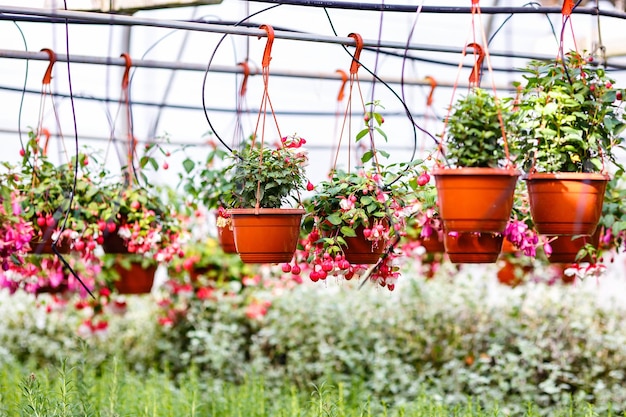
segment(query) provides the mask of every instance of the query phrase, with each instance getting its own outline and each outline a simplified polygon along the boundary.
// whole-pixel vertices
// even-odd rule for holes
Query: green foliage
[[[486,279],[496,280],[491,269],[472,278],[458,273],[453,280],[410,281],[398,286],[393,293],[369,287],[359,290],[344,281],[339,288],[301,286],[284,296],[273,298],[267,316],[257,320],[247,319],[240,293],[195,301],[184,320],[167,329],[157,326],[154,303],[147,299],[133,299],[126,317],[111,318],[108,333],[82,342],[73,334],[81,318],[55,310],[47,315],[22,295],[0,294],[0,399],[0,414],[24,403],[15,390],[24,376],[67,357],[68,381],[78,384],[85,380],[85,401],[98,410],[137,415],[154,409],[154,415],[191,415],[177,410],[196,404],[198,415],[207,415],[205,401],[228,416],[232,410],[253,413],[252,409],[266,410],[281,401],[280,391],[288,380],[297,392],[313,392],[312,383],[318,386],[312,401],[317,413],[321,409],[333,413],[342,409],[339,405],[344,401],[346,414],[356,406],[366,415],[384,415],[383,401],[390,416],[403,409],[404,415],[455,415],[456,410],[470,410],[467,415],[495,415],[564,416],[619,415],[626,410],[626,389],[623,382],[626,374],[626,336],[621,319],[626,311],[617,296],[613,299],[598,295],[598,286],[551,287],[543,285],[526,285],[515,289],[486,286]],[[268,415],[288,415],[296,409],[309,410],[298,396],[267,411]],[[59,391],[36,374],[49,401],[55,402]],[[344,389],[343,400],[324,391],[323,382]],[[178,388],[163,375],[148,371],[155,367],[175,373]],[[126,360],[115,367],[107,358],[121,354]],[[263,375],[263,386],[248,385],[254,375]],[[85,362],[84,377],[78,378],[71,373]],[[193,391],[193,387],[221,387],[222,391]],[[15,362],[26,364],[31,369],[22,375]],[[70,384],[69,396],[81,389]],[[229,383],[243,384],[230,392]],[[239,389],[249,390],[245,397]],[[260,400],[260,391],[268,395]],[[103,374],[103,380],[92,379]],[[137,376],[128,367],[140,372]]]
[[[305,167],[307,160],[306,152],[298,147],[291,147],[283,145],[273,149],[266,146],[251,146],[241,151],[233,152],[234,165],[232,169],[232,180],[236,187],[232,208],[254,208],[258,202],[260,208],[280,208],[291,200],[298,202],[299,192],[304,190],[306,185],[306,176]],[[290,141],[301,141],[296,137],[290,137]]]
[[[452,112],[447,121],[446,156],[452,164],[458,167],[497,167],[502,164],[505,157],[505,147],[503,132],[509,131],[511,122],[511,112],[510,107],[487,91],[479,88],[474,88],[470,93],[455,102]]]
[[[197,208],[199,203],[209,210],[216,210],[221,207],[232,208],[232,203],[235,197],[236,185],[232,178],[233,163],[227,161],[229,153],[217,147],[211,150],[203,163],[198,163],[189,157],[183,161],[184,174],[180,174],[182,182],[182,190],[186,195],[186,199],[191,203],[194,208]]]
[[[371,228],[378,224],[383,225],[385,230],[389,235],[385,239],[395,236],[395,230],[392,226],[400,220],[393,214],[403,207],[404,198],[409,192],[406,184],[399,181],[390,187],[384,188],[383,184],[397,178],[394,167],[381,167],[380,171],[382,175],[373,169],[354,172],[347,172],[340,170],[333,171],[330,178],[317,184],[315,195],[305,202],[306,214],[304,221],[304,230],[311,231],[314,227],[321,235],[319,242],[323,245],[325,253],[332,255],[340,254],[346,245],[345,238],[356,236],[358,228]]]
[[[272,390],[261,377],[251,377],[241,384],[224,383],[211,377],[201,378],[194,368],[187,370],[175,384],[164,373],[152,372],[144,374],[123,370],[127,365],[115,357],[108,360],[96,370],[83,363],[69,369],[63,361],[58,367],[29,371],[27,366],[7,366],[0,369],[0,373],[3,377],[0,381],[0,416],[57,417],[113,417],[117,416],[166,417],[176,416],[197,417],[245,416],[252,417],[369,417],[377,416],[398,417],[502,417],[510,415],[503,406],[497,404],[481,405],[479,401],[468,399],[464,405],[448,406],[435,397],[423,393],[411,401],[401,404],[391,404],[387,401],[374,399],[358,382],[351,388],[342,383],[322,383],[300,389],[287,381],[280,390]],[[596,408],[589,404],[571,401],[561,408],[552,410],[552,417],[592,417],[598,415]],[[529,417],[542,415],[536,404],[529,403],[522,415]]]
[[[602,158],[608,158],[614,162],[613,148],[622,144],[623,140],[620,136],[626,126],[621,102],[624,90],[613,87],[614,81],[606,73],[605,69],[575,52],[570,52],[565,57],[565,61],[557,60],[547,61],[532,61],[524,68],[526,83],[522,86],[516,123],[515,146],[526,171],[534,167],[537,171],[552,172],[599,172],[603,166]]]

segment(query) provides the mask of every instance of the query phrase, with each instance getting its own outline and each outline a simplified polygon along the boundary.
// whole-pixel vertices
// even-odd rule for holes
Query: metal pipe
[[[226,26],[217,24],[147,18],[97,13],[57,10],[48,11],[40,9],[2,6],[0,13],[11,19],[11,15],[42,16],[54,19],[69,19],[73,22],[80,22],[122,26],[135,25],[236,35],[262,37],[266,37],[267,33],[261,29],[230,25]],[[326,7],[366,10],[405,11],[415,12],[415,7],[392,5],[383,5],[341,2],[322,1],[318,0],[263,0],[264,2],[307,6]],[[280,39],[338,44],[355,46],[355,39],[348,37],[340,37],[289,31],[276,30],[275,39]],[[482,8],[483,13],[524,14],[533,14],[560,13],[560,8],[547,7],[537,8],[511,7],[499,7],[495,8]],[[364,40],[364,47],[417,50],[432,50],[432,46],[410,44],[407,46],[406,42],[399,42],[372,40]],[[431,12],[437,11],[441,13],[470,13],[472,8],[460,7],[431,7],[426,8]],[[609,16],[609,12],[593,8],[576,8],[573,13]],[[462,48],[448,48],[447,52],[461,53]],[[613,13],[614,17],[626,18],[626,13]],[[358,5],[369,8],[359,9]],[[497,56],[493,51],[490,55]]]
[[[199,64],[179,62],[133,59],[132,65],[139,68],[146,68],[205,72],[208,67],[204,64]],[[335,72],[330,73],[282,70],[272,70],[270,75],[294,78],[305,78],[329,80],[341,80],[341,75]],[[126,63],[122,57],[107,57],[76,55],[72,54],[69,59],[73,63],[119,66],[123,67]],[[32,51],[4,50],[0,49],[0,58],[7,58],[45,61],[49,61],[49,56],[46,52]],[[382,81],[389,84],[401,84],[415,86],[430,86],[429,81],[421,79],[407,78],[403,80],[399,77],[382,77]],[[242,73],[242,66],[212,65],[211,72],[222,73]],[[261,68],[250,68],[250,76],[262,76]],[[453,87],[454,83],[438,80],[438,87]],[[67,62],[68,58],[66,54],[57,54],[57,62]],[[360,82],[373,82],[373,77],[365,75],[359,77]],[[496,87],[503,90],[512,89],[510,85],[501,85]],[[459,87],[467,87],[467,85],[458,84]]]
[[[326,8],[335,9],[366,11],[375,11],[412,13],[416,12],[417,7],[413,5],[407,5],[353,2],[325,0],[249,0],[254,2],[276,4]],[[561,14],[561,7],[489,7],[480,7],[481,14]],[[423,6],[420,13],[447,14],[472,14],[472,7],[439,6]],[[572,14],[577,14],[596,15],[626,19],[626,13],[619,11],[599,10],[594,7],[578,7],[573,10]]]
[[[312,111],[282,110],[275,110],[276,115],[323,117],[336,116],[336,112],[332,111]],[[93,96],[89,96],[75,93],[73,97],[78,100],[95,101],[105,103],[119,103],[119,99],[107,98]],[[212,107],[207,107],[206,110],[210,112],[223,113],[234,113],[238,111],[245,114],[257,114],[259,109],[239,109],[241,110]],[[41,94],[40,90],[20,88],[0,85],[0,91],[4,91],[37,95]],[[203,107],[199,106],[167,103],[165,107],[172,109],[183,110],[202,111]],[[133,106],[158,107],[164,104],[150,101],[136,100],[133,99],[130,104]],[[382,113],[386,117],[406,117],[405,111],[386,111]],[[53,92],[50,94],[55,97],[66,99],[71,96],[67,93]],[[426,116],[422,113],[413,113],[412,118],[422,118]],[[353,111],[351,115],[360,115],[359,111]]]

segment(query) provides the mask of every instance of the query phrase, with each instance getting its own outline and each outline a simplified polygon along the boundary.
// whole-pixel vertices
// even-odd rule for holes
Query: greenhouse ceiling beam
[[[266,31],[262,29],[235,25],[224,25],[202,22],[158,19],[110,14],[59,10],[48,10],[31,8],[0,6],[0,20],[24,20],[23,16],[37,17],[33,20],[41,22],[41,16],[58,22],[66,19],[72,23],[86,23],[125,26],[141,26],[206,32],[257,37],[267,37]],[[377,49],[382,48],[463,54],[463,47],[444,47],[411,43],[380,40],[373,40],[363,39],[364,47]],[[333,36],[283,30],[275,30],[275,39],[279,39],[325,43],[355,46],[355,40],[349,37]],[[491,56],[509,57],[511,53],[494,51],[490,51]],[[552,57],[540,55],[529,55],[525,58],[532,59],[544,60]],[[539,8],[543,10],[555,8]],[[277,1],[282,4],[282,0]],[[530,9],[535,11],[540,9]]]
[[[205,72],[208,66],[202,64],[152,60],[132,59],[132,67],[143,68]],[[342,80],[341,75],[336,72],[328,73],[299,71],[271,70],[271,76],[333,80]],[[117,66],[124,67],[126,63],[122,57],[107,57],[76,55],[70,55],[70,62],[74,63]],[[45,52],[6,50],[0,49],[0,58],[5,58],[44,61],[49,61],[49,55]],[[381,81],[390,84],[402,84],[412,86],[430,86],[430,81],[423,79],[406,78],[403,80],[399,77],[381,77]],[[237,73],[242,74],[243,68],[239,66],[211,65],[211,72],[224,73]],[[437,87],[453,87],[454,83],[441,80],[437,80]],[[260,76],[263,72],[258,68],[250,68],[250,76]],[[67,62],[68,58],[66,54],[55,54],[58,62]],[[359,75],[359,81],[366,82],[373,82],[373,78],[365,75]],[[512,89],[511,85],[495,85],[498,90],[508,90]],[[459,83],[456,87],[463,88],[468,87],[468,83]]]
[[[323,8],[349,10],[415,13],[418,6],[412,5],[386,4],[323,0],[249,0],[253,2]],[[562,10],[561,7],[488,7],[480,7],[481,14],[561,14]],[[420,13],[443,14],[472,14],[472,7],[439,6],[423,6]],[[577,14],[596,15],[626,19],[626,13],[621,11],[607,10],[601,9],[594,7],[578,7],[573,10],[572,14]]]
[[[202,142],[197,142],[178,140],[172,140],[158,145],[163,148],[170,148],[180,146],[205,148],[216,146],[208,141]],[[107,137],[91,135],[85,135],[81,134],[79,138],[82,141],[88,141],[121,144],[127,144],[129,138],[111,137]],[[414,146],[410,145],[384,144],[381,148],[388,151],[401,151],[412,150]],[[321,150],[325,151],[330,150],[336,150],[335,146],[331,144],[315,144],[307,142],[306,146],[307,150]],[[15,129],[0,128],[0,134],[5,134],[16,135],[22,133]],[[149,139],[135,138],[136,143],[145,144],[154,143],[154,140]],[[50,137],[56,139],[62,139],[71,140],[55,132],[50,132]]]
[[[182,110],[201,111],[205,110],[209,112],[224,113],[258,114],[258,109],[244,109],[208,107],[204,109],[200,106],[167,103],[137,100],[130,100],[131,106],[156,107],[165,107],[171,109]],[[286,110],[277,109],[274,114],[289,116],[301,116],[322,117],[337,116],[336,111]],[[119,99],[100,97],[78,94],[74,93],[71,97],[78,100],[93,101],[105,103],[119,103]],[[27,89],[0,85],[0,91],[4,91],[16,93],[25,93],[35,95],[41,95],[41,90]],[[406,117],[406,112],[402,111],[385,111],[381,113],[386,117]],[[46,93],[55,97],[66,99],[70,98],[69,93],[54,92]],[[411,113],[413,119],[421,119],[425,117],[424,113]],[[359,115],[363,112],[357,110],[348,114],[352,115]]]

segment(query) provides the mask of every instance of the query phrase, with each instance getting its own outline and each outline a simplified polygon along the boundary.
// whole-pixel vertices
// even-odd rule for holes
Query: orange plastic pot
[[[114,286],[119,294],[146,294],[151,292],[157,267],[155,264],[144,268],[141,263],[130,263],[130,269],[123,268],[125,267],[120,264],[116,264],[115,269],[119,275],[119,279],[114,282]]]
[[[552,249],[552,254],[548,257],[549,263],[573,263],[577,262],[576,257],[578,253],[586,244],[591,244],[597,249],[599,245],[599,230],[591,236],[558,236],[549,242]],[[587,255],[578,262],[590,262],[593,260]]]
[[[595,231],[601,215],[603,202],[608,176],[596,173],[533,173],[526,176],[531,214],[536,230],[539,234],[550,235],[592,235]]]
[[[508,169],[486,168],[459,168],[457,169],[435,169],[433,173],[436,182],[438,205],[445,230],[461,232],[495,232],[499,233],[503,231],[510,216],[512,208],[516,182],[520,174],[518,170]]]
[[[523,277],[534,269],[532,266],[517,265],[508,260],[505,259],[503,264],[497,273],[497,278],[500,283],[511,287],[515,287],[523,283],[524,281]]]
[[[303,209],[274,209],[262,208],[260,209],[234,209],[230,210],[233,225],[234,239],[237,252],[244,263],[279,263],[290,262],[296,249],[299,236],[302,217],[305,212]]]
[[[495,263],[501,252],[503,236],[497,233],[458,233],[458,235],[454,236],[447,233],[444,239],[444,243],[447,255],[452,263]]]
[[[421,246],[425,249],[427,253],[441,253],[445,251],[445,247],[443,242],[439,238],[439,234],[434,232],[431,236],[420,239]]]
[[[125,241],[118,234],[118,228],[116,228],[114,232],[105,232],[103,236],[103,240],[102,247],[105,253],[110,254],[128,254],[129,252]]]
[[[224,252],[230,254],[234,254],[238,252],[235,245],[233,229],[228,226],[224,227],[217,227],[218,235],[218,241],[221,247]]]
[[[386,240],[374,242],[366,239],[363,234],[363,227],[359,226],[356,230],[356,237],[348,237],[344,238],[348,246],[343,249],[346,260],[352,264],[376,264],[386,248]]]

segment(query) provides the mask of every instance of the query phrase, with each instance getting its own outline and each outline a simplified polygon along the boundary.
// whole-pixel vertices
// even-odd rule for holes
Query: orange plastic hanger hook
[[[57,59],[56,55],[54,51],[48,48],[45,48],[40,51],[42,52],[46,52],[49,56],[49,64],[46,71],[42,81],[43,84],[50,84],[51,82],[52,74],[52,70],[55,63]]]
[[[342,81],[337,98],[338,103],[339,102],[343,101],[344,97],[345,93],[344,95],[345,86],[347,82],[348,78],[348,74],[343,70],[339,69],[335,71],[340,74],[342,79]]]
[[[44,157],[47,156],[47,153],[49,142],[51,135],[50,131],[46,128],[42,128],[40,131],[40,135],[46,136],[45,137],[43,149],[43,155]]]
[[[475,64],[469,77],[469,82],[478,85],[480,82],[482,70],[482,65],[485,55],[483,48],[479,44],[475,43],[471,43],[467,45],[468,48],[471,47],[473,48],[477,57]]]
[[[561,13],[562,13],[563,16],[571,16],[574,6],[573,0],[564,0]]]
[[[132,60],[129,54],[128,53],[124,53],[120,56],[125,59],[125,69],[122,80],[122,88],[124,89],[128,89],[129,83],[129,74],[132,64]]]
[[[426,76],[425,78],[429,83],[431,87],[429,94],[427,98],[427,104],[428,106],[432,105],[433,101],[433,97],[436,86],[437,88],[437,83],[435,79],[431,76]]]
[[[240,92],[240,96],[244,96],[246,92],[247,86],[247,81],[250,74],[250,69],[248,64],[246,60],[242,62],[238,63],[238,65],[242,66],[243,79],[242,82]]]
[[[347,36],[355,39],[356,48],[353,56],[353,60],[350,69],[350,74],[356,74],[360,65],[359,63],[360,55],[364,45],[364,43],[361,35],[357,33],[351,33]]]
[[[269,67],[269,65],[271,58],[271,51],[274,39],[274,31],[273,27],[269,25],[263,24],[258,28],[266,30],[267,36],[267,41],[264,52],[262,63],[262,67],[265,68]],[[259,40],[261,37],[259,35]]]

